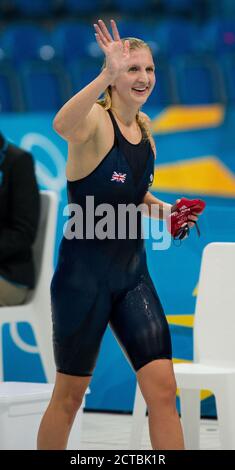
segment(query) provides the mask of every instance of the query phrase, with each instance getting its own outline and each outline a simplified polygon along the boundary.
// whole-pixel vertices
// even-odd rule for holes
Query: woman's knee
[[[176,400],[176,385],[174,381],[170,379],[166,379],[166,381],[162,384],[156,384],[151,387],[146,394],[146,401],[148,406],[155,405],[157,404],[159,407],[170,406],[172,405],[175,406]]]
[[[171,379],[167,379],[165,383],[161,386],[156,389],[156,397],[163,407],[163,404],[167,406],[171,404],[175,405],[176,401],[176,393],[177,389],[176,384],[174,380],[170,378]]]
[[[142,393],[147,405],[149,406],[158,404],[162,406],[166,405],[175,404],[177,387],[175,377],[173,371],[172,365],[169,363],[172,361],[154,361],[150,364],[149,364],[137,373],[137,377]]]
[[[73,394],[68,393],[60,402],[60,405],[63,410],[66,414],[70,416],[74,416],[78,411],[82,404],[83,397],[77,396],[78,395],[74,396]]]
[[[76,413],[81,406],[84,398],[85,392],[92,377],[80,377],[66,376],[63,374],[57,373],[57,378],[55,386],[52,397],[52,401],[61,407],[66,414],[72,414]]]

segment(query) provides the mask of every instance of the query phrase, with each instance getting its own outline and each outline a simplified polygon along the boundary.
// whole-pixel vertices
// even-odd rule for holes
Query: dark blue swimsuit
[[[141,213],[137,219],[137,235],[135,239],[131,238],[120,239],[116,238],[79,238],[67,239],[65,235],[61,242],[58,261],[51,285],[51,296],[54,352],[57,372],[78,376],[91,376],[95,367],[102,339],[108,324],[112,330],[126,357],[135,372],[152,360],[163,358],[172,359],[171,341],[168,324],[155,288],[148,271],[144,241],[141,235]],[[109,115],[113,124],[115,137],[113,147],[95,169],[86,177],[67,183],[69,203],[79,204],[84,210],[83,227],[87,227],[85,221],[86,195],[94,196],[94,208],[103,203],[111,204],[117,216],[118,203],[140,205],[153,180],[154,168],[154,155],[149,141],[142,139],[139,144],[132,144],[124,138],[110,110]],[[99,216],[95,216],[95,223],[99,220]],[[117,238],[117,229],[115,224],[115,234]],[[121,175],[120,179],[114,175]]]

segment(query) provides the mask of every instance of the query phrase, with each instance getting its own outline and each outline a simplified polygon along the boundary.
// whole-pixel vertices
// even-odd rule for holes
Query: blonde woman
[[[64,236],[61,243],[58,262],[51,286],[54,349],[57,373],[53,396],[41,423],[38,438],[38,449],[65,449],[72,424],[93,374],[102,338],[109,324],[136,376],[148,408],[150,437],[153,449],[184,449],[182,430],[176,408],[176,385],[172,364],[172,353],[169,329],[162,306],[148,271],[144,241],[141,237],[141,223],[137,220],[137,237],[99,239],[97,235],[93,237],[73,238]],[[155,198],[148,190],[152,183],[156,151],[149,127],[149,119],[140,109],[151,93],[155,84],[155,71],[153,59],[149,46],[141,40],[133,38],[121,39],[115,22],[111,20],[112,35],[100,19],[94,26],[97,42],[105,55],[104,66],[96,78],[67,102],[55,116],[54,125],[56,132],[68,142],[68,159],[66,169],[69,202],[83,208],[86,221],[90,218],[85,208],[87,197],[92,195],[95,208],[104,203],[112,206],[116,217],[119,204],[139,204],[144,202],[151,211],[151,204],[158,204],[161,219],[164,208],[170,205]],[[97,100],[103,92],[104,100]]]

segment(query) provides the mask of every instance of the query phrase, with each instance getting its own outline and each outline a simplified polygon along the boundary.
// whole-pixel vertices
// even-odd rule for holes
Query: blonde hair
[[[141,116],[140,115],[140,108],[137,113],[136,118],[138,124],[143,133],[145,141],[146,140],[152,141],[151,140],[152,136],[151,132],[150,127],[146,119]],[[129,40],[130,50],[134,50],[142,48],[147,48],[150,52],[152,55],[152,51],[150,47],[147,43],[140,39],[131,37],[127,37],[129,38],[122,38],[121,40],[124,45],[125,40]],[[103,98],[97,100],[98,105],[99,104],[106,110],[110,109],[112,105],[112,99],[111,86],[108,86],[106,90],[104,91]],[[106,64],[106,60],[104,59],[103,66],[102,64],[101,70],[105,69]]]

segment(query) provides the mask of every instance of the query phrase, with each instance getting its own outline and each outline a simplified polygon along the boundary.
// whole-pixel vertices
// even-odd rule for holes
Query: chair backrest
[[[44,285],[46,281],[49,284],[53,269],[54,247],[56,229],[57,209],[57,194],[51,191],[40,191],[40,220],[36,239],[33,248],[33,253],[35,266],[36,282],[36,287],[33,293],[33,297],[39,289],[43,280]]]
[[[235,276],[235,243],[228,243],[214,242],[207,245],[204,249],[202,257],[197,300],[196,304],[194,328],[194,361],[199,362],[214,363],[235,366],[235,345],[234,341],[235,335],[235,288],[234,284]]]

